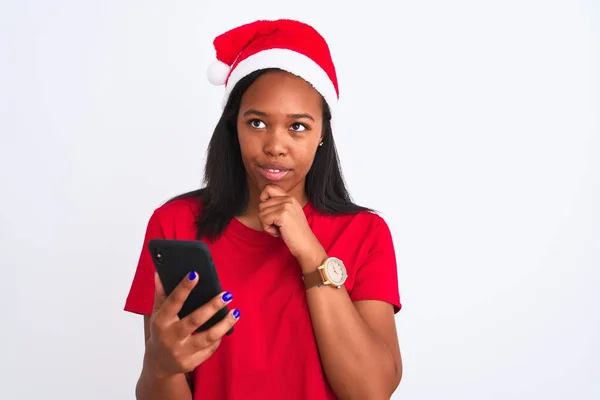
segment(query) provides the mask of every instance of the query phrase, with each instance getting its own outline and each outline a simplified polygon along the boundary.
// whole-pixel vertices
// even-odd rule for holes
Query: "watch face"
[[[340,285],[344,283],[347,277],[347,272],[345,267],[342,261],[336,258],[330,258],[327,262],[325,268],[327,276],[330,282],[334,285]]]

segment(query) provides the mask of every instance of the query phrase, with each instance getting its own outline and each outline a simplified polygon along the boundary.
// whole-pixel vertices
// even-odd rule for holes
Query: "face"
[[[245,167],[251,192],[258,193],[268,184],[274,184],[299,199],[304,199],[304,186],[306,176],[312,165],[317,149],[322,137],[322,98],[312,86],[302,79],[285,72],[269,72],[260,76],[246,91],[242,97],[237,122],[238,136],[243,163]]]

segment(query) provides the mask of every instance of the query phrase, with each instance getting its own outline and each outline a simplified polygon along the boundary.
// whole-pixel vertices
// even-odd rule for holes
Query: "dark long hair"
[[[249,199],[249,192],[237,134],[237,119],[243,94],[259,76],[274,69],[265,69],[251,73],[242,79],[233,89],[219,121],[216,126],[208,147],[204,176],[204,188],[180,195],[169,201],[185,198],[197,198],[204,206],[196,221],[197,235],[198,239],[205,237],[215,239],[225,230],[231,219],[242,214],[246,209]],[[320,212],[333,215],[357,213],[371,210],[353,203],[344,182],[330,124],[331,113],[328,105],[323,97],[323,145],[318,148],[312,165],[306,177],[305,191],[310,202]]]

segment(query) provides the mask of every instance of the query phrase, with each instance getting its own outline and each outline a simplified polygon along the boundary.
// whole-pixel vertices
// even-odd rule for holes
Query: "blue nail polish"
[[[191,271],[188,275],[188,279],[189,281],[193,281],[196,277],[196,275],[195,271]]]
[[[233,312],[233,314],[234,318],[238,319],[240,316],[240,311],[237,309],[236,308]]]
[[[225,292],[222,296],[222,300],[225,302],[227,302],[231,301],[233,297],[231,293],[229,292]]]

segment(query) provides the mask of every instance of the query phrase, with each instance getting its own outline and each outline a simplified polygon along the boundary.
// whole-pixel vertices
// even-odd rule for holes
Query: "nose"
[[[265,133],[263,148],[264,153],[272,157],[281,157],[287,155],[287,144],[288,134],[287,129],[279,128],[268,129]]]

